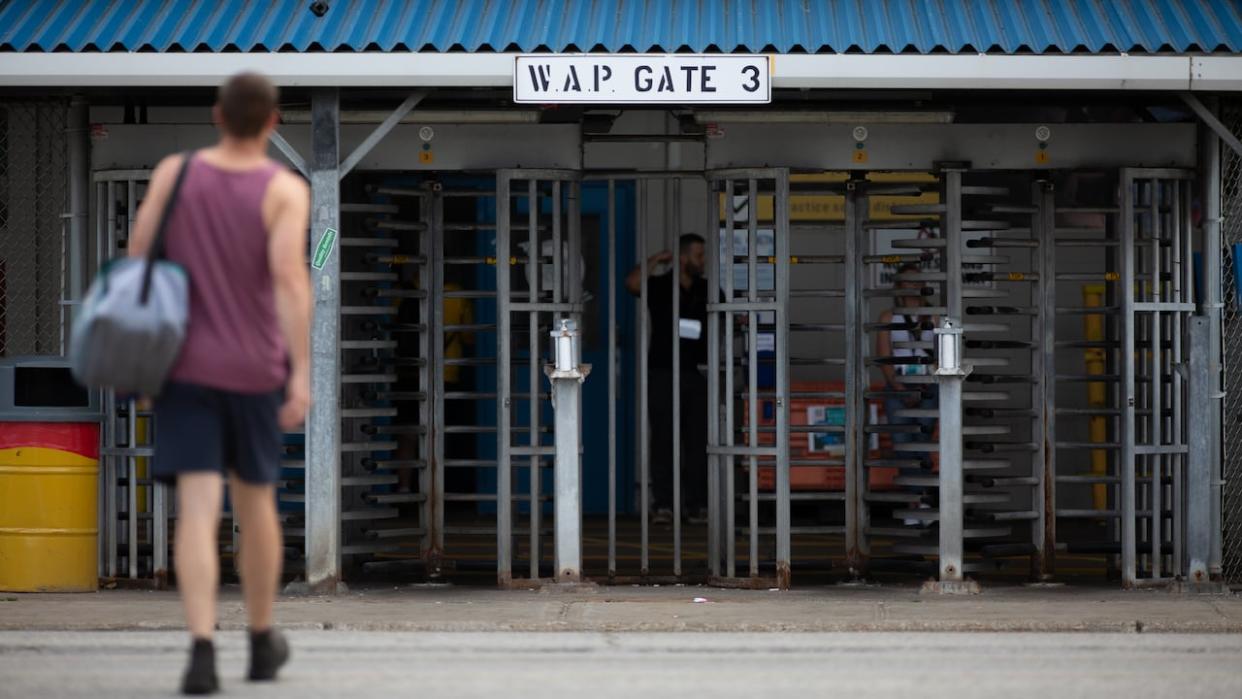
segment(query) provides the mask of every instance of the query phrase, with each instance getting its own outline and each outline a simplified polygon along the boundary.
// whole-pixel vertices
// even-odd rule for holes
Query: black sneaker
[[[659,526],[664,526],[671,525],[673,521],[673,514],[671,510],[667,508],[657,508],[651,518],[651,524]]]
[[[219,690],[219,683],[216,669],[214,648],[213,641],[206,639],[195,639],[191,647],[189,664],[183,678],[181,692],[187,695],[202,695],[213,694]]]
[[[275,679],[278,671],[288,660],[290,653],[288,643],[279,630],[272,629],[266,631],[250,634],[251,645],[250,662],[248,677],[249,681],[270,681]]]

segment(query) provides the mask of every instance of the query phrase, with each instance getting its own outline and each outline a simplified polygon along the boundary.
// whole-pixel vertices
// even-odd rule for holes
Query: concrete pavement
[[[278,603],[277,622],[289,629],[443,632],[484,631],[729,631],[955,631],[1242,632],[1242,597],[1235,595],[1196,595],[1157,590],[1120,591],[1114,588],[1064,587],[990,587],[978,596],[921,596],[916,588],[900,586],[804,588],[787,592],[729,590],[701,587],[604,587],[585,592],[502,591],[448,586],[406,586],[358,590],[338,596],[282,597]],[[114,590],[90,594],[0,595],[0,630],[169,630],[185,628],[175,592]],[[228,587],[221,596],[221,629],[244,629],[245,616],[237,587]]]
[[[242,682],[247,650],[241,632],[221,633],[219,651],[223,697],[483,697],[588,696],[592,699],[651,697],[880,696],[979,698],[1012,697],[1212,697],[1242,697],[1242,636],[1175,634],[789,634],[423,633],[333,631],[292,631],[293,659],[278,683],[259,686]],[[186,637],[178,632],[27,632],[0,632],[0,697],[168,697],[175,691],[184,660]]]

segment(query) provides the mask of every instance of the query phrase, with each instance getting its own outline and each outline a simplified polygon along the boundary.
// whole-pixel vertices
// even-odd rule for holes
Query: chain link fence
[[[1233,584],[1242,583],[1242,304],[1239,300],[1237,276],[1242,270],[1237,268],[1234,253],[1235,245],[1242,245],[1242,158],[1227,147],[1222,147],[1222,222],[1224,303],[1222,334],[1225,396],[1223,410],[1223,476],[1224,480],[1222,517],[1223,537],[1223,571],[1226,582]],[[1242,133],[1242,100],[1221,101],[1220,118],[1234,134]]]
[[[59,101],[0,101],[0,356],[61,355],[64,323],[63,299],[65,213],[68,209],[67,194],[67,104]]]

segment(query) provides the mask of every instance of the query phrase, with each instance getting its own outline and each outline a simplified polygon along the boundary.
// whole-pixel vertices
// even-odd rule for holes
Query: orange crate
[[[843,435],[836,433],[817,433],[798,432],[790,434],[789,457],[796,460],[821,457],[834,463],[821,466],[794,465],[790,470],[790,486],[793,491],[842,491],[845,487]],[[812,417],[816,424],[844,424],[843,400],[835,398],[795,398],[790,400],[790,426],[810,426]],[[844,384],[840,382],[797,382],[791,385],[791,392],[844,392]],[[893,489],[893,480],[897,474],[897,469],[877,468],[870,470],[870,489],[875,490]],[[770,491],[775,489],[775,468],[770,465],[759,467],[759,488]],[[775,426],[775,412],[770,401],[761,401],[760,426]],[[887,437],[873,438],[869,454],[875,457],[889,446]],[[883,417],[883,401],[875,400],[869,402],[873,422]],[[776,435],[772,433],[759,433],[760,446],[772,446],[776,444]],[[749,425],[749,402],[743,402],[743,434]]]

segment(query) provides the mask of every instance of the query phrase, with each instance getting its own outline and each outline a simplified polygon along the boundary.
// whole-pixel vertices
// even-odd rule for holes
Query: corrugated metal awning
[[[1236,0],[333,0],[321,3],[293,0],[0,0],[0,51],[19,52],[514,52],[735,52],[805,54],[1169,54],[1242,52],[1242,4]],[[316,4],[328,7],[321,17],[310,9]]]

